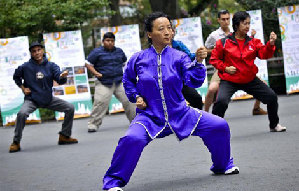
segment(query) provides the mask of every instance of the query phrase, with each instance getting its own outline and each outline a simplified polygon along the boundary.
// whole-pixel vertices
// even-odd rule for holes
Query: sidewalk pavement
[[[192,137],[180,142],[172,135],[163,139],[156,139],[145,148],[137,167],[129,183],[123,190],[128,191],[214,191],[218,190],[233,191],[299,191],[299,94],[289,96],[279,96],[279,109],[280,123],[288,128],[286,133],[269,133],[267,116],[251,116],[254,100],[235,101],[230,104],[225,117],[230,125],[232,137],[231,141],[232,153],[236,165],[240,166],[240,174],[229,176],[215,176],[209,170],[211,163],[210,155],[200,138]],[[124,114],[107,115],[99,131],[95,133],[87,133],[87,119],[78,119],[74,121],[73,136],[79,139],[79,144],[58,146],[58,132],[61,127],[61,122],[52,121],[33,125],[27,125],[24,130],[23,139],[21,143],[22,151],[17,153],[8,153],[9,146],[12,140],[14,128],[0,128],[0,191],[94,191],[101,190],[103,176],[110,164],[111,158],[118,141],[124,134],[129,124]],[[267,107],[262,104],[263,109]]]

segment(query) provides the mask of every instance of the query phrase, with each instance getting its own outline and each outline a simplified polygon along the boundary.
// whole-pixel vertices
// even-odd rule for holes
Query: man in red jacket
[[[257,99],[261,101],[265,104],[267,104],[268,116],[270,123],[270,132],[281,132],[286,131],[286,127],[284,127],[279,124],[277,96],[274,91],[259,79],[256,76],[258,69],[254,62],[257,57],[261,59],[267,59],[272,57],[275,51],[275,41],[277,37],[275,33],[271,31],[269,42],[265,45],[262,44],[260,40],[247,36],[250,26],[250,16],[246,11],[241,11],[234,14],[232,21],[233,21],[233,25],[234,33],[216,42],[216,46],[211,55],[210,63],[218,69],[218,74],[221,79],[220,85],[216,101],[213,107],[212,113],[221,117],[223,117],[230,101],[231,96],[238,90],[242,90],[252,95]]]

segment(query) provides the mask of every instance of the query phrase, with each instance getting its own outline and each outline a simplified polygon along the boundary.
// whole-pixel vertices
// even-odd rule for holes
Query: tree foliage
[[[78,29],[84,23],[97,17],[106,15],[112,13],[108,10],[103,12],[110,2],[107,0],[79,0],[81,1],[73,0],[0,0],[0,38],[5,38],[24,35],[27,35],[35,37],[44,32],[53,32],[65,30],[71,30]]]

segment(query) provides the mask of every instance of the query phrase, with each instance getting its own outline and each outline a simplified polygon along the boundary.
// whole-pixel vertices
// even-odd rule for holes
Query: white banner
[[[139,26],[138,24],[135,24],[131,25],[127,25],[112,27],[102,27],[101,30],[101,40],[106,32],[113,32],[116,38],[115,42],[115,46],[122,49],[129,60],[132,55],[137,52],[141,51],[141,44],[139,34]]]
[[[16,85],[13,79],[13,75],[17,67],[21,65],[25,62],[29,61],[30,58],[28,36],[23,36],[19,37],[6,39],[0,39],[0,91],[1,113],[4,126],[14,125],[17,114],[24,101],[24,95],[20,88]],[[37,110],[28,116],[26,123],[41,122],[39,111]]]
[[[194,17],[192,18],[185,18],[173,20],[173,23],[176,27],[176,34],[174,38],[176,40],[178,40],[184,43],[190,51],[191,53],[195,53],[197,49],[201,46],[205,46],[204,45],[202,33],[202,28],[201,21],[200,17]],[[208,82],[206,77],[205,81],[201,87],[196,89],[202,97],[203,101],[205,100],[206,95],[208,87]]]
[[[135,25],[127,25],[112,27],[105,27],[101,28],[101,36],[103,39],[103,35],[107,32],[113,32],[115,36],[115,46],[122,49],[127,57],[128,61],[132,55],[137,52],[141,51],[141,44],[139,34],[139,28],[138,24],[133,24]],[[113,95],[109,105],[109,113],[114,113],[124,111],[122,104],[118,101],[116,97]]]
[[[283,52],[284,62],[284,71],[286,79],[286,92],[289,94],[299,92],[299,5],[292,5],[294,6],[283,7],[277,9],[278,13],[281,33],[282,48]]]
[[[92,102],[88,80],[87,71],[85,67],[85,59],[83,46],[81,34],[81,31],[70,31],[66,32],[49,33],[43,35],[45,43],[46,53],[49,60],[59,65],[62,70],[68,70],[69,74],[67,78],[67,83],[63,85],[59,85],[56,83],[54,83],[53,91],[53,95],[54,95],[71,103],[75,105],[75,118],[86,117],[90,115],[92,108]],[[56,112],[56,119],[60,120],[64,118],[64,113]]]
[[[248,33],[248,36],[251,36],[251,31],[253,28],[256,32],[256,36],[255,34],[254,38],[260,39],[263,44],[265,44],[264,39],[263,27],[261,10],[255,10],[251,11],[246,11],[250,14],[251,20],[250,29]],[[268,78],[267,61],[265,60],[261,60],[258,58],[256,58],[255,62],[254,62],[257,66],[259,70],[257,76],[262,79],[268,82]],[[266,34],[269,35],[271,34]]]

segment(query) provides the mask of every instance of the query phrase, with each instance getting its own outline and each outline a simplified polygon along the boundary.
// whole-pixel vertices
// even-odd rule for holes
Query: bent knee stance
[[[230,132],[229,126],[226,120],[222,118],[218,118],[216,123],[214,125],[214,131],[228,133]]]
[[[65,111],[65,112],[74,113],[75,110],[74,105],[69,103],[66,108]]]
[[[29,115],[29,113],[25,112],[20,110],[17,114],[17,118],[27,118]]]
[[[147,140],[137,136],[133,135],[127,135],[123,137],[122,137],[119,142],[119,144],[124,145],[122,146],[130,147],[141,148],[145,147],[148,143],[148,141]]]
[[[267,99],[266,104],[276,103],[278,101],[278,97],[277,96],[274,92],[270,94],[267,96]]]
[[[225,114],[226,109],[227,111],[229,101],[227,101],[227,99],[219,97],[218,97],[215,103],[214,104],[212,112],[214,115],[218,115],[218,116],[223,118]]]
[[[214,94],[212,95],[216,94],[217,90],[218,92],[219,87],[217,86],[210,86],[208,89],[209,93]]]
[[[222,106],[227,107],[230,100],[230,97],[229,99],[226,97],[219,95],[218,96],[216,102],[217,104]]]

